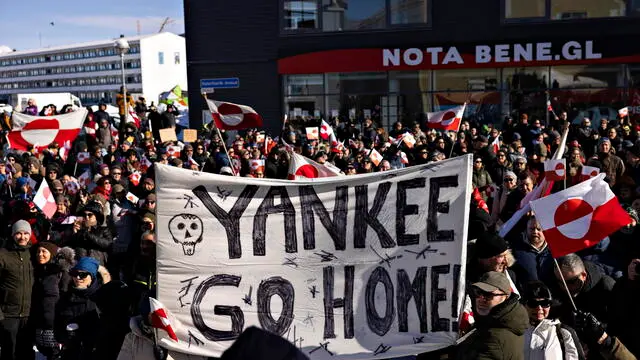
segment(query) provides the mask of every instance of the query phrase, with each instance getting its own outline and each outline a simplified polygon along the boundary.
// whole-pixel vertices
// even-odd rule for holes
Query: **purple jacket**
[[[26,109],[22,112],[25,114],[33,116],[37,116],[38,114],[38,110],[37,106],[33,105],[25,108]]]

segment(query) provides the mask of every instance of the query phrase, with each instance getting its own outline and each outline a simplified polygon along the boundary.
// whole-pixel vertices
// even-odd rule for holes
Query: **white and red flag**
[[[136,171],[134,171],[129,175],[129,179],[131,183],[135,186],[138,186],[140,182],[142,176],[140,172]]]
[[[334,136],[334,131],[330,124],[328,124],[324,119],[321,121],[320,132],[320,137],[325,140],[329,139],[332,136]]]
[[[383,156],[375,149],[372,149],[369,155],[369,157],[372,163],[376,165],[374,166],[379,166],[380,162],[383,160]]]
[[[58,152],[61,159],[65,162],[67,161],[69,153],[71,149],[71,141],[67,141],[69,140],[65,141],[63,145],[59,150],[59,152]]]
[[[150,168],[153,166],[152,162],[143,154],[140,161],[140,170],[141,172],[145,172]]]
[[[170,157],[179,158],[181,155],[181,151],[180,147],[175,145],[170,145],[172,146],[167,146],[166,151],[169,156]]]
[[[618,110],[619,117],[625,117],[629,116],[629,109],[628,107],[624,107]]]
[[[82,127],[88,111],[84,108],[76,111],[60,115],[48,116],[32,116],[15,112],[12,115],[13,127],[6,137],[10,148],[17,150],[28,151],[30,147],[34,147],[39,152],[47,148],[51,143],[55,142],[59,144],[63,144],[67,141],[73,142],[78,135]]]
[[[149,298],[150,304],[150,310],[151,326],[158,329],[163,330],[168,334],[171,339],[177,342],[179,341],[175,331],[173,327],[169,318],[169,311],[161,302],[151,297]]]
[[[596,176],[600,173],[600,169],[597,167],[583,165],[581,171],[582,181],[587,180]]]
[[[594,246],[610,234],[631,223],[631,219],[627,212],[622,208],[613,192],[604,180],[605,174],[599,174],[598,176],[559,192],[531,202],[531,206],[537,219],[541,226],[552,254],[556,258],[587,248]]]
[[[463,104],[463,105],[452,108],[448,110],[438,112],[428,113],[427,114],[428,119],[427,126],[432,129],[448,130],[452,130],[456,131],[459,129],[460,125],[467,104]]]
[[[139,201],[140,201],[138,197],[130,192],[128,192],[125,197],[125,198],[133,204],[136,205],[138,205]]]
[[[91,162],[90,153],[88,152],[79,152],[77,155],[76,159],[79,164],[90,164]]]
[[[207,99],[207,104],[212,115],[215,125],[218,129],[231,130],[239,130],[249,128],[263,127],[263,118],[252,108],[248,106],[212,100]]]
[[[407,148],[412,149],[414,146],[416,142],[415,138],[412,133],[407,132],[402,135],[400,140],[404,143]]]
[[[407,156],[406,153],[401,151],[400,154],[400,159],[401,163],[406,165],[409,164],[409,161]]]
[[[251,171],[257,172],[258,171],[264,172],[265,164],[265,160],[261,159],[253,159],[249,161]]]
[[[563,181],[566,177],[566,159],[552,159],[544,162],[545,178],[549,181]]]
[[[289,169],[288,180],[307,179],[340,176],[340,170],[332,166],[327,166],[316,162],[294,152],[290,152],[291,158]]]
[[[496,136],[493,140],[491,144],[490,143],[490,147],[493,151],[496,155],[500,148],[500,137],[498,136]]]
[[[78,177],[78,183],[83,187],[87,189],[92,182],[91,177],[91,172],[90,170],[86,170],[85,172]]]
[[[77,193],[80,189],[80,184],[79,184],[77,179],[76,179],[72,177],[68,181],[64,183],[64,187],[66,191],[66,193],[72,196],[76,195]]]
[[[317,140],[319,139],[319,135],[318,128],[316,127],[307,127],[305,128],[306,134],[306,138],[309,140]]]
[[[55,199],[49,188],[47,181],[43,179],[33,199],[34,204],[38,206],[47,217],[47,218],[51,219],[55,213],[57,209]]]

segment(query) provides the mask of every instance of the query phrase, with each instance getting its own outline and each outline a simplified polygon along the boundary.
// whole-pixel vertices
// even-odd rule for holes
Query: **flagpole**
[[[74,167],[74,175],[72,176],[76,177],[77,175],[77,169],[78,165],[77,156],[76,157],[76,161]]]
[[[553,258],[557,271],[558,269],[558,274],[559,274],[565,289],[569,298],[574,311],[578,311],[574,301],[571,293],[569,290],[566,282],[563,275],[558,263],[555,257]]]
[[[236,176],[236,172],[233,166],[233,162],[228,153],[227,147],[225,142],[218,127],[215,125],[215,121],[216,120],[212,119],[212,123],[214,126],[220,139],[223,146],[223,148],[226,154],[229,161],[229,167],[231,168],[233,176]],[[207,99],[208,101],[206,93],[201,93],[206,103]]]

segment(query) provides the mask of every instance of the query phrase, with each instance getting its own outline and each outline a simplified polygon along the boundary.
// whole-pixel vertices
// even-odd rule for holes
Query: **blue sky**
[[[88,0],[2,0],[3,4],[0,7],[2,15],[0,22],[0,45],[5,45],[18,50],[40,48],[39,34],[41,35],[42,47],[70,44],[80,42],[114,38],[124,34],[129,36],[137,34],[137,21],[140,22],[141,34],[154,33],[158,31],[164,19],[169,16],[173,22],[164,29],[178,34],[184,31],[183,0],[104,0],[100,1]]]

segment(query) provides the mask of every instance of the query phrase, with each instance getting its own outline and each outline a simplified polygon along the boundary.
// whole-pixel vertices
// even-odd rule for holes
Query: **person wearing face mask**
[[[483,274],[478,282],[472,284],[470,288],[473,301],[475,305],[474,314],[475,322],[474,326],[475,330],[458,346],[456,359],[507,359],[518,360],[523,359],[524,337],[525,330],[529,327],[527,312],[519,302],[519,298],[512,290],[510,282],[504,273],[492,271]]]
[[[12,235],[5,248],[0,249],[0,300],[0,336],[1,360],[33,359],[34,355],[31,343],[33,335],[28,325],[31,308],[31,299],[34,280],[34,272],[31,260],[31,226],[25,220],[19,220],[12,225],[11,231]]]
[[[573,307],[562,282],[563,277],[573,301],[579,310],[591,313],[604,323],[608,323],[609,319],[610,306],[613,294],[613,289],[615,282],[612,278],[606,275],[600,267],[588,261],[583,261],[577,254],[569,254],[557,259],[561,272],[556,268],[554,272],[556,280],[555,296],[561,303],[559,315],[560,320],[566,323],[571,324],[573,314]]]
[[[530,327],[526,331],[524,335],[524,360],[540,360],[549,359],[576,360],[585,358],[581,345],[574,330],[562,324],[557,320],[548,318],[552,304],[552,299],[551,292],[545,284],[539,281],[535,281],[527,284],[527,289],[523,297],[525,307],[529,316]]]

